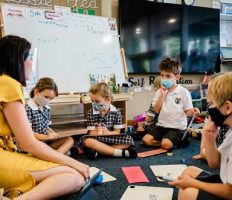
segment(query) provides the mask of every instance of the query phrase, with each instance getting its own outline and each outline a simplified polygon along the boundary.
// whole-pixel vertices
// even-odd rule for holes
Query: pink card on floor
[[[142,158],[151,156],[160,154],[165,153],[168,151],[164,149],[154,149],[156,150],[152,150],[144,152],[138,153],[138,157]]]
[[[140,166],[132,166],[130,167],[122,167],[122,171],[123,171],[129,183],[145,183],[150,181],[148,179],[142,170]]]

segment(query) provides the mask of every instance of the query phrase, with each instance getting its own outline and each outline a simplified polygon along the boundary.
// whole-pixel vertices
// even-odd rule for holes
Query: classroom
[[[232,199],[232,118],[232,0],[45,0],[41,1],[9,0],[0,0],[0,20],[1,24],[0,41],[0,200],[43,200],[47,199],[68,200],[218,200]]]

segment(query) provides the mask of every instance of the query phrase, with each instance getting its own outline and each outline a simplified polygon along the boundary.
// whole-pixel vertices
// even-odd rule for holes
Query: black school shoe
[[[79,155],[79,151],[78,147],[74,146],[72,148],[71,146],[70,153],[71,151],[71,156],[78,157]]]
[[[98,152],[97,154],[96,150],[86,147],[84,147],[84,151],[86,156],[89,160],[93,160],[98,156]]]
[[[125,155],[125,151],[128,150],[129,154],[129,157],[127,158],[132,158],[132,159],[137,157],[137,153],[135,149],[131,147],[127,149],[126,150],[125,148],[122,152],[123,157],[127,157]]]

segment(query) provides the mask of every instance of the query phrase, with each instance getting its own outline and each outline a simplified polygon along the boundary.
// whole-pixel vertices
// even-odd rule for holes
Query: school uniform
[[[225,138],[227,131],[228,133],[229,127],[230,126],[224,125],[223,125],[218,132],[216,136],[216,146],[219,147],[223,142]]]
[[[212,183],[217,183],[228,184],[232,185],[232,129],[229,129],[225,136],[225,138],[223,142],[218,149],[221,155],[220,171],[220,175],[216,174],[217,175],[212,175],[204,171],[195,179],[205,182]],[[201,190],[199,190],[197,200],[211,199],[212,200],[223,200],[223,198],[218,197]]]
[[[153,103],[151,103],[147,112],[146,111],[146,115],[151,116],[149,117],[155,118],[156,114],[154,111],[152,104]]]
[[[146,132],[150,131],[150,129],[154,128],[156,125],[158,121],[158,114],[154,112],[154,110],[152,104],[152,102],[149,107],[149,109],[146,113],[146,115],[153,118],[151,122],[149,123],[145,122],[144,129]]]
[[[122,117],[121,112],[116,109],[116,107],[111,104],[110,105],[109,112],[104,116],[98,111],[97,111],[92,108],[88,111],[87,116],[87,129],[88,131],[93,130],[95,130],[95,124],[104,124],[107,128],[109,131],[113,131],[115,127],[115,129],[121,129],[123,128],[122,121]],[[86,135],[81,138],[82,141],[88,138],[93,138],[99,141],[110,145],[117,144],[134,145],[134,142],[132,137],[128,135],[122,135],[102,136],[96,136]]]
[[[187,117],[185,111],[193,108],[191,96],[189,91],[185,88],[178,84],[175,89],[171,92],[168,92],[165,98],[159,114],[158,121],[158,122],[155,128],[151,129],[152,130],[148,133],[153,136],[155,140],[160,141],[164,138],[166,138],[170,140],[174,145],[175,146],[176,145],[181,141],[183,134],[187,127]],[[160,95],[160,88],[156,93],[152,103],[153,107],[157,101]]]
[[[40,134],[48,134],[48,129],[50,122],[50,108],[48,105],[44,107],[42,112],[32,99],[30,99],[27,104],[26,107],[27,116],[30,123],[33,131]]]

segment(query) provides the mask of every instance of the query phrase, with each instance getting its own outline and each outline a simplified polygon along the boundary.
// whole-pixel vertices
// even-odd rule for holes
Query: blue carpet
[[[113,176],[118,180],[109,182],[93,187],[98,193],[101,200],[119,200],[125,191],[129,184],[126,179],[120,167],[127,166],[140,166],[145,174],[149,178],[149,183],[140,183],[135,185],[153,186],[162,187],[170,187],[166,183],[162,182],[158,182],[155,177],[149,166],[151,165],[174,164],[183,164],[183,158],[187,166],[193,165],[201,168],[205,170],[211,171],[207,165],[206,161],[202,160],[196,160],[192,159],[192,156],[199,153],[199,149],[200,141],[199,139],[189,138],[190,145],[184,148],[174,149],[172,157],[165,154],[144,158],[139,158],[133,159],[123,158],[99,157],[92,161],[86,159],[84,155],[80,155],[77,159],[82,162],[94,167],[101,168],[107,173]],[[140,142],[136,142],[136,149],[140,152],[151,150],[150,148],[146,148],[141,145]],[[174,188],[173,200],[177,200],[177,190],[178,189]],[[64,199],[75,199],[75,197],[73,196],[69,198],[61,198]]]

